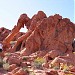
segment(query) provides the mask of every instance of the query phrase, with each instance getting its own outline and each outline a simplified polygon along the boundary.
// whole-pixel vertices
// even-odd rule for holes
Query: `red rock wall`
[[[53,16],[49,16],[48,18],[44,18],[38,22],[36,22],[37,26],[32,33],[27,39],[26,42],[26,46],[25,46],[27,50],[27,53],[30,53],[28,52],[32,53],[39,50],[50,50],[48,51],[53,50],[58,50],[64,53],[68,50],[72,50],[72,42],[75,37],[75,24],[73,24],[70,20],[66,18],[62,18],[62,16],[61,16],[57,14]]]

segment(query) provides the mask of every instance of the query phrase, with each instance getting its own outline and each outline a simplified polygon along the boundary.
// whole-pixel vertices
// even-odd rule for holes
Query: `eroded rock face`
[[[3,27],[1,27],[0,30],[0,41],[2,41],[8,36],[11,31],[12,30],[7,29]],[[18,38],[24,34],[26,33],[20,32],[13,38],[14,41],[18,40],[16,39]]]
[[[58,50],[63,53],[67,52],[67,50],[73,51],[72,50],[72,42],[75,36],[74,33],[75,35],[75,25],[71,22],[70,21],[70,20],[66,18],[62,18],[60,15],[56,14],[56,15],[48,17],[49,18],[44,18],[37,23],[38,24],[34,31],[32,33],[27,39],[26,42],[26,47],[25,45],[26,49],[25,52],[27,53],[25,54],[30,54],[37,51],[38,50],[50,50],[48,51],[54,50]]]
[[[34,15],[31,19],[31,21],[30,25],[29,30],[33,30],[31,31],[35,30],[35,28],[39,25],[39,21],[40,21],[45,18],[47,18],[46,14],[42,11],[38,11],[38,13]]]
[[[15,41],[24,34],[26,33],[20,32],[14,37],[13,41]]]
[[[0,30],[0,41],[3,41],[7,36],[10,32],[11,31],[3,27],[1,27]]]
[[[27,54],[27,55],[37,51],[40,50],[50,50],[48,51],[54,50],[58,50],[63,53],[64,53],[68,50],[69,52],[69,50],[71,51],[73,50],[72,46],[72,42],[75,37],[75,23],[74,25],[71,21],[70,23],[70,20],[66,18],[61,18],[63,17],[57,14],[56,15],[47,17],[45,13],[43,11],[39,11],[38,13],[34,15],[31,19],[28,19],[26,23],[26,27],[28,28],[28,31],[32,31],[31,32],[25,42],[23,42],[25,46],[26,50],[25,49],[25,54]],[[10,30],[8,30],[2,27],[1,29],[0,27],[0,37],[1,37],[0,39],[1,41],[9,34]],[[23,35],[26,35],[22,33],[18,33],[17,37],[16,35],[15,38],[12,40],[17,40],[17,38]],[[21,22],[23,20],[22,18]],[[21,46],[22,50],[24,47],[22,48]],[[24,19],[24,16],[23,17]],[[23,38],[24,40],[24,37]]]

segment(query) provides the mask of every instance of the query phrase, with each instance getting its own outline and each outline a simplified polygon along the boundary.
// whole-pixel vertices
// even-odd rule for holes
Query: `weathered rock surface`
[[[1,27],[0,30],[0,41],[3,41],[8,35],[8,34],[12,31],[3,27]],[[16,41],[17,39],[18,38],[24,34],[23,32],[19,32],[14,38],[13,41]]]
[[[58,72],[54,70],[49,70],[51,71],[47,71],[46,74],[47,75],[58,75]]]
[[[10,32],[11,31],[3,27],[1,27],[0,30],[0,41],[3,41]]]
[[[26,47],[25,53],[26,51],[26,55],[29,54],[30,54],[37,51],[38,50],[47,50],[51,51],[52,50],[57,50],[55,51],[60,50],[58,51],[64,53],[70,50],[71,52],[73,48],[72,47],[72,42],[75,37],[74,33],[75,35],[75,23],[74,25],[71,21],[70,23],[70,20],[66,18],[62,18],[60,15],[56,14],[56,15],[48,17],[49,18],[45,18],[38,22],[37,21],[37,26],[30,36],[28,37],[25,44],[26,44],[25,49]]]

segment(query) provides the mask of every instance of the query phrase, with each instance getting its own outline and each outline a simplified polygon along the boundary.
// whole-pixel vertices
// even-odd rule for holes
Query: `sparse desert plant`
[[[3,55],[8,56],[12,55],[10,54],[12,53],[6,53]]]
[[[7,63],[8,56],[7,56],[3,58],[3,64]]]
[[[30,75],[37,75],[33,72],[30,72]]]
[[[22,59],[23,60],[27,61],[28,57],[27,56],[23,56]]]
[[[52,64],[50,63],[49,67],[52,68],[56,69],[54,70],[60,69],[60,64],[58,63]]]
[[[60,69],[59,66],[55,66],[53,69],[57,70]]]
[[[28,68],[26,67],[21,68],[25,71],[27,70],[28,72]]]
[[[61,63],[60,64],[60,69],[61,69],[65,72],[70,71],[70,70],[73,66],[74,65],[69,65]]]
[[[10,63],[5,63],[4,65],[3,63],[3,68],[4,70],[8,70],[10,65],[8,64]]]
[[[46,61],[44,60],[46,59],[42,58],[39,57],[35,59],[33,65],[34,63],[34,68],[41,69],[42,69],[42,64]]]

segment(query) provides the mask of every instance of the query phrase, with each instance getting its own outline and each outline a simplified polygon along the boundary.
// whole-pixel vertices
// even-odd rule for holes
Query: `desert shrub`
[[[41,69],[42,69],[42,64],[46,61],[44,60],[46,59],[42,58],[39,57],[35,59],[34,62],[34,68]]]

